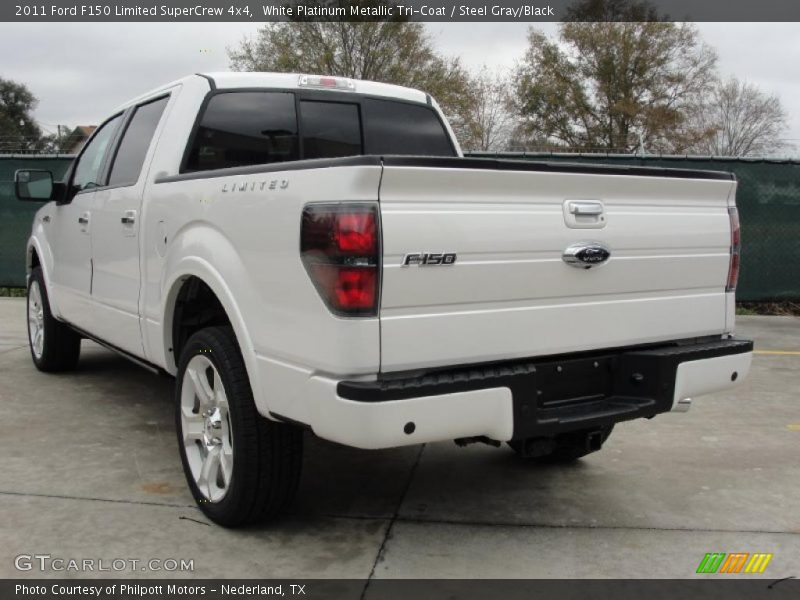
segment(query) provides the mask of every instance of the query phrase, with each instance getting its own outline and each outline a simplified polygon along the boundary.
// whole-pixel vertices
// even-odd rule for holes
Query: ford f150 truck
[[[616,423],[688,408],[691,398],[738,384],[750,369],[752,342],[734,338],[734,301],[740,246],[734,179],[729,173],[465,158],[436,101],[421,91],[373,82],[296,74],[220,73],[189,76],[127,102],[99,126],[60,183],[45,171],[18,171],[15,182],[20,199],[49,200],[36,214],[28,249],[28,328],[33,362],[43,372],[74,368],[83,338],[95,340],[143,365],[176,377],[176,425],[179,451],[189,487],[203,513],[219,524],[234,526],[275,516],[293,499],[301,470],[303,429],[340,444],[371,449],[439,441],[507,443],[523,460],[569,462],[600,448]]]

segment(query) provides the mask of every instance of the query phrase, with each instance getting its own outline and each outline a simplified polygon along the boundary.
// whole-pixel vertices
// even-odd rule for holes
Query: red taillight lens
[[[325,302],[334,313],[345,316],[376,316],[379,295],[379,261],[380,255],[378,210],[376,204],[348,203],[344,204],[310,204],[303,210],[301,232],[301,256],[312,281]]]
[[[731,238],[730,255],[729,270],[726,288],[726,292],[735,292],[738,281],[740,265],[741,233],[738,211],[736,207],[728,207],[730,223]]]
[[[375,213],[348,213],[337,216],[336,223],[335,243],[339,251],[364,255],[372,255],[376,253],[377,247],[377,235]]]
[[[351,309],[371,310],[375,303],[377,287],[377,275],[375,269],[355,268],[339,268],[335,284],[335,294],[339,306]]]

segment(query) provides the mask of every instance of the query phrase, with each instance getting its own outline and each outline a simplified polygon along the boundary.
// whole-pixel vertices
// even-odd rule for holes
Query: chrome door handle
[[[590,216],[595,216],[603,214],[603,208],[602,204],[594,202],[570,202],[569,209],[570,213],[575,215]]]

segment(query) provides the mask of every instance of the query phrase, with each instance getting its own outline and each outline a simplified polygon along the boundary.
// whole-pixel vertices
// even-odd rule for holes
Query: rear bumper
[[[340,381],[312,376],[309,405],[312,429],[323,438],[362,448],[378,448],[478,436],[504,441],[554,435],[568,431],[592,429],[685,407],[684,399],[725,389],[741,382],[749,371],[753,345],[751,341],[734,339],[696,342],[551,357],[433,371],[412,376],[384,376],[375,381]]]

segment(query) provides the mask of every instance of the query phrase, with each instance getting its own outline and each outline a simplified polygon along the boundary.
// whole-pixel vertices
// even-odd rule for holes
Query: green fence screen
[[[583,163],[623,164],[719,170],[733,172],[739,181],[737,196],[743,235],[742,264],[737,299],[747,301],[798,300],[800,296],[800,261],[793,261],[792,256],[800,256],[800,161],[775,161],[760,159],[742,159],[708,158],[581,154],[531,153],[498,154],[470,153],[471,156],[496,156],[528,160],[556,160]],[[14,196],[13,175],[16,169],[38,168],[51,170],[58,181],[68,167],[71,157],[0,156],[0,286],[25,286],[24,252],[33,216],[40,204],[17,201]]]
[[[734,173],[738,181],[737,197],[742,233],[742,261],[736,299],[744,301],[800,300],[800,261],[794,261],[791,257],[800,255],[800,161],[782,160],[661,156],[648,156],[542,153],[471,153],[471,156],[492,157],[532,160],[554,160],[582,163],[627,164],[631,165],[725,171]]]
[[[31,230],[33,215],[43,204],[34,202],[23,202],[16,200],[14,189],[14,172],[19,169],[44,169],[52,172],[56,181],[62,178],[72,160],[71,156],[26,156],[0,156],[0,286],[16,287],[25,285],[25,249]]]

